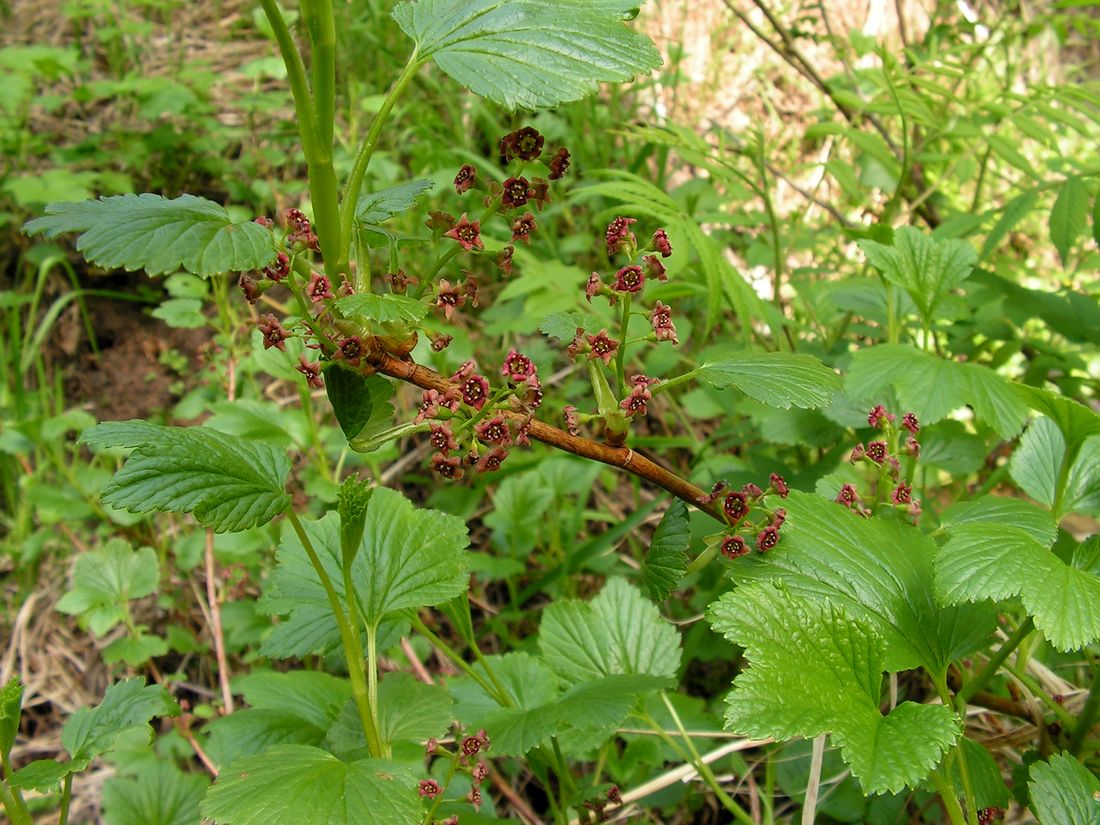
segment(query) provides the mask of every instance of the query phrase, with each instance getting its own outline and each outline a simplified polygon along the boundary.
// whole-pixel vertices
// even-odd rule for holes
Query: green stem
[[[455,773],[458,761],[457,757],[452,757],[450,766],[447,775],[440,792],[433,801],[431,806],[422,821],[424,825],[431,825],[434,821],[433,816],[446,795],[446,792]]]
[[[476,682],[483,690],[503,707],[510,707],[514,704],[506,691],[498,692],[495,686],[488,682],[446,643],[430,630],[418,616],[412,616],[412,626],[441,652]]]
[[[372,756],[381,757],[383,750],[372,710],[363,671],[363,655],[357,629],[353,632],[335,588],[298,516],[291,508],[286,513],[318,576],[325,591],[338,626],[344,650],[349,678],[366,739]]]
[[[1100,663],[1094,665],[1092,682],[1084,705],[1079,714],[1069,746],[1070,753],[1076,757],[1080,754],[1087,735],[1094,723],[1100,710]]]
[[[283,61],[286,68],[295,106],[300,135],[307,158],[312,154],[314,146],[316,114],[310,94],[307,79],[305,66],[284,18],[275,0],[260,0],[261,7],[271,26]]]
[[[368,703],[371,710],[377,713],[379,707],[378,700],[378,662],[377,639],[377,624],[368,624],[366,628],[367,648]],[[383,742],[383,756],[390,757],[389,747]]]
[[[342,204],[340,208],[340,223],[343,240],[339,264],[346,268],[351,239],[353,235],[353,224],[358,199],[371,158],[381,136],[384,125],[393,107],[422,64],[418,53],[415,48],[400,75],[390,89],[379,111],[373,120],[365,140],[360,147],[347,183]]]
[[[960,713],[964,713],[968,702],[997,672],[1010,654],[1018,647],[1034,628],[1034,623],[1032,617],[1027,617],[1010,637],[1004,642],[976,675],[960,689],[955,698],[956,705]]]
[[[619,336],[620,343],[616,357],[616,373],[620,398],[626,396],[625,364],[626,342],[632,298],[631,293],[625,293],[622,298],[622,306]]]
[[[336,52],[336,31],[332,0],[311,0],[302,7],[312,6],[313,15],[311,28],[313,93],[316,116],[316,131],[319,144],[325,147],[332,147],[335,116]]]
[[[960,805],[950,782],[937,771],[934,771],[931,776],[944,805],[952,825],[967,825],[966,817]]]
[[[970,825],[978,825],[977,810],[968,765],[963,748],[960,746],[955,749],[953,757],[958,763],[959,771],[963,787],[966,805],[966,813]]]
[[[33,819],[18,790],[10,790],[5,780],[0,779],[0,803],[11,821],[12,825],[34,825]]]
[[[67,825],[72,795],[73,774],[70,773],[65,776],[60,803],[58,825]]]

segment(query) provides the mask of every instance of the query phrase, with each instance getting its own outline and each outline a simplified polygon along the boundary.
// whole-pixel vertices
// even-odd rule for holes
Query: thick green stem
[[[1087,735],[1094,723],[1100,710],[1100,664],[1096,664],[1093,669],[1092,682],[1086,701],[1078,716],[1069,747],[1070,753],[1075,756],[1080,754]]]
[[[71,803],[72,794],[73,774],[69,773],[64,778],[59,812],[58,825],[67,825]]]
[[[996,673],[1007,658],[1023,641],[1034,628],[1034,623],[1031,617],[1027,617],[1010,637],[1004,642],[976,675],[959,690],[955,697],[956,705],[960,713],[964,713],[968,702]]]
[[[295,105],[297,119],[304,150],[308,159],[314,148],[316,129],[316,114],[310,94],[305,67],[292,36],[275,0],[260,0],[261,7],[271,26],[286,69]]]
[[[34,825],[32,817],[18,790],[9,790],[6,780],[0,779],[0,803],[13,825]]]
[[[947,813],[952,825],[967,825],[966,817],[958,801],[950,781],[941,775],[938,771],[933,771],[932,779],[943,802]]]
[[[415,48],[401,74],[390,89],[379,111],[373,120],[365,140],[360,147],[347,183],[340,209],[340,223],[342,239],[338,264],[346,270],[351,241],[354,229],[353,225],[357,204],[367,169],[374,151],[381,137],[384,125],[392,109],[422,64],[418,53]]]
[[[286,513],[312,565],[316,571],[328,598],[341,636],[352,691],[363,727],[366,740],[372,756],[382,757],[382,746],[375,722],[363,669],[364,660],[357,629],[353,630],[349,623],[339,596],[310,539],[297,515],[291,508]],[[349,592],[348,597],[349,603],[353,595]]]

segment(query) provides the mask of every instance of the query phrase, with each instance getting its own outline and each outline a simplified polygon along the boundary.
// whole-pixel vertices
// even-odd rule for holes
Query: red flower
[[[569,167],[570,163],[570,153],[566,148],[562,147],[557,152],[548,164],[550,169],[549,178],[552,180],[557,180],[562,178]]]
[[[286,239],[287,243],[291,245],[299,244],[315,251],[319,248],[317,236],[312,230],[310,222],[306,216],[299,210],[295,208],[286,210],[285,217],[289,233]]]
[[[460,742],[461,753],[465,756],[473,756],[480,752],[482,748],[481,738],[475,736],[467,736]]]
[[[419,782],[419,795],[424,798],[433,799],[441,793],[442,789],[438,782],[434,779],[429,778]]]
[[[436,418],[440,410],[440,403],[441,395],[438,390],[431,389],[424,392],[420,406],[417,415],[414,420],[414,423],[418,424],[422,423],[425,419]]]
[[[743,537],[736,535],[726,536],[722,541],[720,547],[721,553],[728,558],[733,559],[745,555],[750,551]]]
[[[366,353],[363,341],[359,336],[351,336],[341,341],[338,350],[333,356],[333,360],[345,360],[350,366],[359,367],[362,358]]]
[[[450,381],[454,383],[460,383],[475,372],[476,368],[476,362],[471,359],[464,362],[454,374],[450,377]]]
[[[579,435],[579,429],[580,425],[577,408],[571,405],[566,405],[563,410],[567,431],[572,435]]]
[[[846,483],[841,487],[835,502],[842,504],[852,510],[859,499],[858,493],[853,485]]]
[[[671,256],[672,252],[671,245],[666,232],[663,228],[659,228],[654,233],[652,238],[655,249],[665,258]]]
[[[242,290],[246,300],[250,304],[255,304],[261,293],[256,281],[246,273],[241,273],[239,277],[238,284]]]
[[[866,457],[877,464],[881,464],[887,459],[887,444],[882,441],[874,441],[867,444],[866,451]]]
[[[664,282],[668,280],[666,269],[662,262],[654,255],[647,255],[643,257],[643,262],[646,273],[660,281]]]
[[[391,292],[398,294],[406,294],[409,285],[418,283],[418,279],[407,275],[402,269],[398,269],[396,273],[388,273],[383,276],[383,280],[390,286]]]
[[[911,436],[906,439],[905,449],[907,453],[914,457],[920,457],[920,443],[913,437]]]
[[[779,530],[785,522],[787,515],[786,509],[779,508],[775,510],[771,524],[776,530]]]
[[[789,493],[789,488],[782,476],[776,473],[772,473],[769,478],[769,481],[772,488],[779,496],[786,498]]]
[[[905,482],[900,482],[896,488],[892,491],[891,500],[894,505],[910,504],[912,498],[912,489],[910,485]]]
[[[508,424],[502,415],[497,415],[475,426],[475,433],[479,441],[486,444],[497,445],[509,445],[513,442]]]
[[[524,206],[528,201],[531,194],[530,186],[528,180],[523,177],[513,178],[506,179],[503,185],[502,202],[502,206],[506,209]]]
[[[458,445],[454,438],[450,423],[446,422],[438,423],[433,422],[430,426],[430,431],[429,442],[441,453],[445,455],[451,451],[458,449]]]
[[[753,499],[759,498],[763,493],[762,489],[756,484],[749,482],[742,486],[741,492],[748,498]]]
[[[453,342],[453,336],[440,333],[431,336],[430,340],[431,349],[436,352],[439,352],[447,348]]]
[[[452,214],[439,210],[428,210],[429,219],[424,224],[434,232],[447,230],[453,227],[456,221]]]
[[[601,277],[598,272],[593,271],[585,287],[585,293],[586,299],[590,302],[604,287]]]
[[[908,412],[903,415],[902,421],[902,425],[912,436],[916,436],[919,431],[919,423],[915,414],[911,412]]]
[[[331,284],[327,276],[319,273],[315,273],[307,287],[307,293],[313,303],[317,303],[326,299],[331,299],[335,297],[331,289]]]
[[[295,368],[305,376],[309,387],[315,389],[322,389],[324,386],[321,376],[321,371],[320,364],[308,361],[303,353],[299,358],[299,363]]]
[[[727,486],[727,482],[723,481],[717,481],[714,484],[710,493],[700,497],[698,500],[700,504],[707,505],[711,504],[720,496]]]
[[[551,203],[551,200],[548,181],[544,179],[535,177],[532,181],[530,195],[530,200],[534,202],[537,209],[541,212],[543,208]]]
[[[475,785],[480,785],[489,775],[488,764],[482,761],[475,766],[471,773],[471,778]]]
[[[460,169],[454,180],[454,184],[457,194],[462,195],[475,185],[477,178],[477,172],[475,167],[470,164],[464,164]]]
[[[671,309],[658,300],[650,314],[650,321],[655,336],[658,341],[671,341],[674,345],[678,343],[675,326],[671,319]]]
[[[759,533],[756,539],[756,546],[758,551],[762,553],[768,552],[778,544],[780,538],[778,528],[768,525],[763,531]]]
[[[511,238],[512,242],[521,241],[526,245],[530,245],[530,234],[538,228],[533,213],[528,211],[524,215],[513,222],[511,226],[512,234]]]
[[[647,402],[653,397],[645,386],[635,386],[630,394],[620,402],[619,406],[629,418],[637,414],[643,415],[647,415]]]
[[[461,464],[461,459],[455,456],[448,457],[440,453],[435,453],[431,458],[431,469],[441,476],[448,479],[457,480],[462,478],[464,474]]]
[[[262,269],[261,274],[262,276],[275,282],[280,282],[290,273],[290,258],[283,252],[279,252],[275,261]]]
[[[450,229],[442,235],[449,237],[457,241],[464,250],[469,251],[475,248],[484,250],[484,245],[480,237],[480,220],[470,222],[467,217],[467,213],[463,213],[462,218]]]
[[[611,360],[616,356],[619,345],[619,342],[609,337],[606,330],[602,330],[596,335],[591,335],[587,336],[587,340],[590,347],[589,360],[593,360],[597,358],[602,359],[606,365],[610,365]]]
[[[263,343],[265,350],[274,347],[286,352],[285,340],[291,336],[291,333],[283,327],[278,319],[272,314],[260,315],[260,322],[257,327],[263,334]]]
[[[530,377],[536,375],[537,369],[531,359],[512,348],[506,356],[501,369],[501,375],[508,379],[510,383],[517,384],[523,383]]]
[[[512,261],[515,250],[514,246],[510,245],[503,248],[497,257],[496,264],[505,276],[510,276],[512,273]]]
[[[507,136],[506,140],[510,138],[510,145],[516,156],[525,161],[531,161],[538,158],[544,145],[544,137],[533,127],[525,126]]]
[[[636,223],[636,219],[619,216],[615,218],[608,226],[605,233],[606,248],[609,256],[624,250],[626,246],[634,247],[636,243],[636,238],[630,230],[630,225]]]
[[[466,379],[461,388],[461,393],[463,402],[480,411],[488,400],[490,388],[487,379],[479,375],[473,375]]]
[[[645,280],[644,272],[640,266],[630,265],[619,269],[615,276],[615,280],[613,288],[617,291],[634,294],[640,292],[644,286]]]
[[[868,425],[874,428],[879,428],[884,421],[894,422],[895,416],[887,412],[883,405],[877,404],[870,412],[868,416]]]
[[[447,279],[441,279],[437,289],[436,306],[442,308],[446,319],[450,320],[455,310],[463,305],[466,301],[466,296],[459,288],[457,283],[453,287]]]
[[[575,336],[567,347],[567,354],[571,362],[575,362],[576,356],[585,345],[585,330],[581,327],[576,327]]]
[[[750,508],[745,494],[740,492],[731,492],[726,495],[723,504],[723,511],[732,524],[736,524],[746,517],[750,513]]]
[[[488,452],[477,462],[476,469],[480,472],[495,472],[499,470],[503,462],[508,457],[508,452],[504,447],[498,446]]]

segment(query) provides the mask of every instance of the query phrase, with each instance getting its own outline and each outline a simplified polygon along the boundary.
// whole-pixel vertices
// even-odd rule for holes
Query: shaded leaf
[[[408,182],[361,195],[356,206],[356,221],[362,225],[377,225],[394,216],[412,208],[420,195],[434,187],[433,181],[421,179]]]
[[[642,570],[642,580],[652,598],[661,601],[665,600],[678,585],[686,570],[688,558],[686,551],[690,541],[687,506],[683,501],[676,499],[669,506],[654,532]]]
[[[1068,177],[1061,188],[1050,213],[1049,224],[1051,239],[1058,253],[1064,269],[1068,266],[1070,253],[1074,245],[1087,228],[1089,204],[1088,191],[1080,177]]]
[[[208,780],[202,775],[183,773],[170,762],[160,762],[132,777],[112,777],[104,783],[102,797],[104,825],[197,825],[200,821],[199,806],[208,785]]]
[[[332,362],[324,371],[325,379],[325,389],[335,416],[346,438],[350,440],[358,435],[373,416],[373,399],[368,382],[372,379],[386,381],[376,376],[367,377],[357,371]]]
[[[1100,780],[1082,764],[1068,754],[1055,754],[1048,762],[1031,765],[1029,786],[1030,796],[1041,825],[1098,825],[1100,821]]]
[[[813,356],[780,352],[761,353],[743,352],[725,357],[721,360],[703,364],[694,372],[698,377],[720,390],[732,385],[760,403],[784,409],[792,407],[813,408],[827,406],[841,387],[841,378]]]
[[[108,542],[100,549],[79,555],[75,563],[71,589],[62,596],[56,606],[59,611],[71,615],[78,615],[96,636],[101,636],[128,617],[127,601],[152,594],[158,586],[160,575],[156,552],[150,547],[143,547],[136,551],[124,540],[116,539]]]

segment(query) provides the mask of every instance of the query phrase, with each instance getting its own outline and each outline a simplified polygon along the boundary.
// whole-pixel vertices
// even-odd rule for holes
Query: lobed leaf
[[[383,324],[418,324],[426,315],[429,308],[427,303],[402,295],[387,293],[359,293],[338,299],[336,303],[340,311],[349,317],[356,320],[370,321]]]
[[[570,0],[418,0],[397,5],[392,14],[406,34],[416,42],[417,52],[422,60],[433,59],[446,74],[475,93],[511,109],[551,107],[595,93],[598,82],[623,82],[661,66],[661,57],[652,40],[624,26],[620,4]]]
[[[133,448],[132,453],[104,490],[103,501],[110,505],[138,513],[161,511],[193,513],[199,522],[217,532],[235,532],[267,523],[289,506],[291,497],[284,490],[291,463],[284,453],[266,444],[248,441],[206,428],[169,427],[136,421],[101,423],[82,434],[81,442],[95,448]]]
[[[70,232],[79,232],[76,247],[89,262],[106,268],[141,269],[154,276],[172,273],[181,269],[205,277],[228,272],[243,272],[261,268],[274,261],[276,254],[270,230],[250,221],[234,222],[223,207],[211,201],[186,194],[170,200],[158,195],[147,194],[128,194],[78,202],[53,203],[46,206],[44,216],[27,222],[23,230],[30,235],[43,234],[51,238]]]
[[[1082,764],[1069,754],[1054,754],[1048,762],[1034,764],[1030,771],[1029,792],[1036,812],[1042,825],[1100,825],[1100,780]]]
[[[948,604],[1019,596],[1027,612],[1054,647],[1066,652],[1078,649],[1100,638],[1100,575],[1068,565],[1026,531],[1010,524],[970,523],[951,526],[948,540],[937,555],[934,579],[937,598]]]
[[[356,205],[355,221],[364,226],[373,226],[410,209],[415,205],[418,197],[434,187],[434,182],[424,179],[419,179],[361,195]]]
[[[1100,513],[1100,436],[1090,436],[1081,442],[1075,455],[1067,458],[1071,461],[1060,499],[1057,490],[1063,462],[1067,460],[1066,442],[1056,424],[1048,417],[1040,417],[1030,424],[1009,464],[1010,474],[1022,490],[1035,500],[1050,507],[1058,506],[1053,516],[1057,521],[1070,512]]]
[[[642,570],[642,580],[652,598],[662,601],[667,599],[680,582],[687,568],[687,549],[690,539],[687,505],[677,498],[669,506],[653,534]]]
[[[163,761],[143,769],[134,777],[112,777],[104,783],[102,797],[104,825],[193,825],[200,820],[199,807],[209,782],[203,775],[182,772],[172,762]]]
[[[698,377],[718,389],[734,386],[754,400],[766,405],[786,409],[791,407],[814,408],[827,406],[841,387],[841,379],[834,371],[812,356],[781,352],[760,353],[742,352],[726,356],[721,360],[703,364],[694,372]]]
[[[127,601],[152,594],[158,586],[160,575],[156,552],[150,547],[144,547],[136,551],[124,540],[111,540],[100,549],[79,555],[75,564],[71,589],[62,596],[56,606],[59,611],[71,615],[79,615],[96,636],[101,636],[128,617]]]

